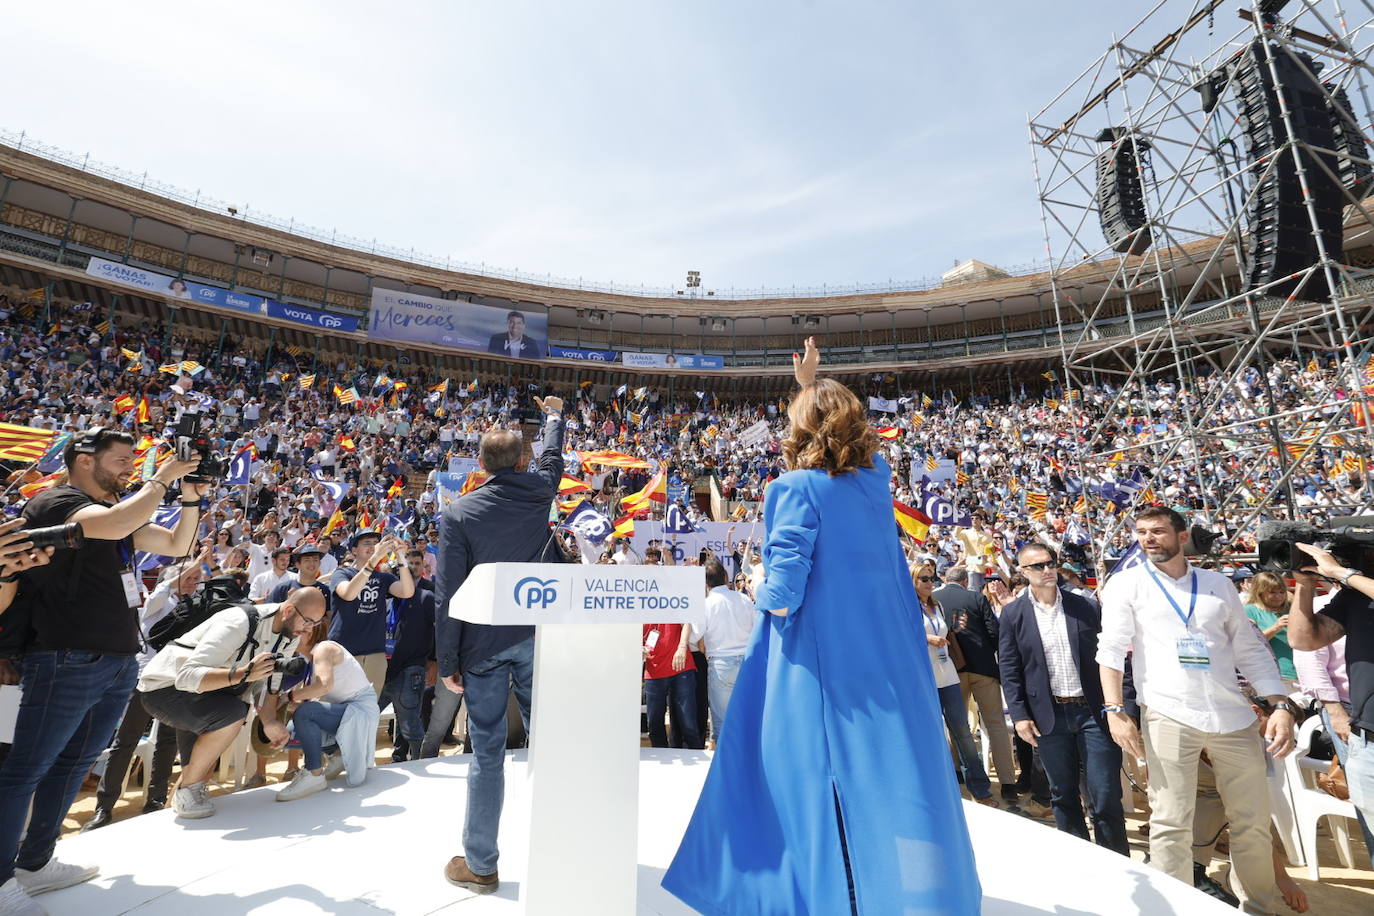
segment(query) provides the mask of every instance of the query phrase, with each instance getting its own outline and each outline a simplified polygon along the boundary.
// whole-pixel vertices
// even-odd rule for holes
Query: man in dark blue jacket
[[[1020,738],[1038,749],[1050,786],[1051,804],[1058,829],[1088,840],[1079,786],[1080,767],[1085,774],[1092,810],[1095,843],[1129,856],[1120,782],[1121,750],[1111,736],[1105,720],[1102,691],[1096,657],[1101,618],[1099,609],[1082,597],[1059,587],[1057,557],[1051,548],[1031,542],[1018,551],[1017,563],[1030,584],[1023,594],[1003,609],[1000,619],[998,662],[1008,710]]]
[[[395,707],[395,735],[392,763],[419,758],[425,731],[421,715],[421,701],[426,683],[433,680],[435,625],[435,599],[432,581],[424,577],[424,552],[413,548],[406,551],[406,563],[416,584],[415,593],[408,599],[390,598],[386,622],[386,648],[387,660],[386,679],[379,701],[379,708],[384,712],[389,704]]]
[[[479,460],[483,469],[492,475],[483,485],[454,501],[442,514],[436,581],[436,650],[440,675],[451,691],[464,693],[473,755],[467,775],[468,799],[463,835],[465,855],[453,857],[444,870],[449,882],[479,894],[497,890],[497,835],[504,794],[504,754],[507,733],[506,714],[512,687],[528,732],[534,649],[534,627],[472,624],[449,617],[449,604],[475,566],[495,562],[560,562],[563,558],[548,516],[563,473],[563,440],[562,399],[535,400],[544,413],[543,446],[536,472],[517,471],[525,447],[519,431],[492,429],[481,438]]]

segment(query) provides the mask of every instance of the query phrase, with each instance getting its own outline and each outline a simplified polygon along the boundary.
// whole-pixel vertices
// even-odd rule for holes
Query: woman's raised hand
[[[799,385],[805,387],[814,383],[820,360],[820,354],[813,337],[808,337],[804,343],[804,351],[803,355],[793,354],[794,375]]]

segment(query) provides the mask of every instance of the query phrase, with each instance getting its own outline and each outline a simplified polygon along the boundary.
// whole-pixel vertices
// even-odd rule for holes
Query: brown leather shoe
[[[489,894],[497,890],[499,886],[499,880],[498,873],[481,876],[474,874],[467,864],[465,857],[455,855],[445,867],[445,876],[449,883],[463,888],[477,894]]]

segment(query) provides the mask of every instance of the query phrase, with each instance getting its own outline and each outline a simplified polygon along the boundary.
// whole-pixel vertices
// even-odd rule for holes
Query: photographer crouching
[[[251,698],[261,697],[259,708],[264,732],[275,748],[287,742],[288,732],[277,716],[278,697],[266,698],[265,681],[277,672],[299,674],[306,661],[293,658],[301,637],[320,624],[326,615],[325,597],[317,588],[300,588],[280,604],[255,605],[246,601],[232,603],[163,647],[138,680],[138,688],[144,707],[164,724],[198,735],[173,797],[173,809],[179,818],[195,819],[213,816],[216,806],[209,800],[207,781],[218,757],[226,752],[245,723]]]
[[[47,563],[0,577],[0,613],[30,614],[31,637],[22,656],[21,698],[12,750],[0,770],[0,913],[42,914],[32,896],[91,879],[99,868],[59,862],[53,855],[62,823],[92,765],[110,742],[136,682],[141,588],[132,563],[135,550],[176,557],[186,555],[193,546],[206,484],[182,483],[182,512],[173,530],[150,523],[149,519],[175,483],[198,466],[198,461],[169,460],[128,499],[119,500],[135,468],[133,436],[121,430],[97,427],[75,436],[63,451],[69,482],[36,495],[22,511],[30,541],[40,548],[56,547]],[[25,833],[25,815],[32,800],[32,813]]]

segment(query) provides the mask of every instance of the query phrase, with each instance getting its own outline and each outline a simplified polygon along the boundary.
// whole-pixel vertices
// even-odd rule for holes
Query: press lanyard
[[[1190,585],[1190,598],[1188,614],[1185,616],[1179,604],[1174,597],[1170,590],[1166,589],[1155,573],[1151,564],[1147,564],[1147,570],[1155,583],[1163,593],[1175,611],[1180,620],[1184,623],[1186,629],[1189,629],[1195,610],[1197,595],[1197,578],[1195,569],[1191,570]]]

